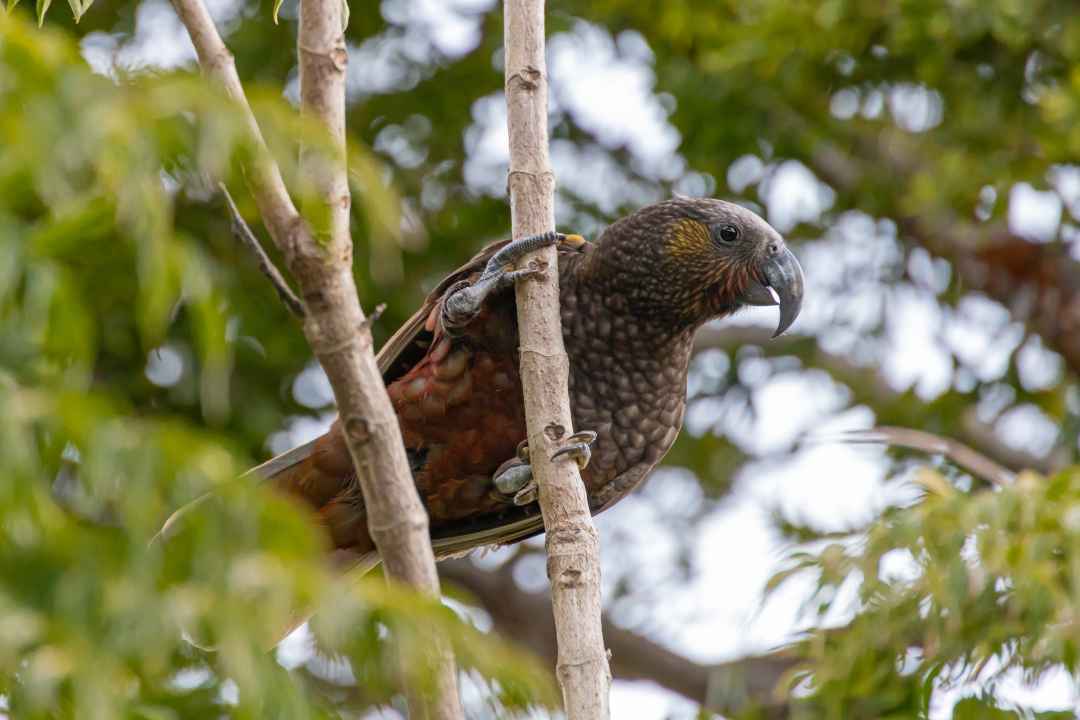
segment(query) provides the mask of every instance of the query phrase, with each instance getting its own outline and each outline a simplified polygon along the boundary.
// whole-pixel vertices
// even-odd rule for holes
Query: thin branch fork
[[[552,457],[573,431],[567,390],[569,363],[563,342],[559,309],[558,259],[555,247],[550,247],[532,254],[531,259],[553,270],[516,285],[516,300],[520,339],[520,361],[530,454],[544,520],[558,652],[556,670],[569,720],[599,720],[609,718],[610,671],[602,633],[598,534],[593,525],[585,491],[576,463],[565,460],[553,462]],[[544,0],[506,0],[504,10],[505,72],[510,155],[508,182],[514,239],[554,230],[554,180],[548,156],[547,83],[544,50]]]
[[[298,319],[303,320],[307,313],[304,303],[297,297],[261,245],[250,227],[243,218],[224,182],[218,184],[226,203],[230,216],[230,225],[234,236],[254,257],[259,269],[271,283],[285,307]]]

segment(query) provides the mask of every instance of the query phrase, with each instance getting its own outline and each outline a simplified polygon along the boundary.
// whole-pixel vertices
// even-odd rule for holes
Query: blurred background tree
[[[592,235],[619,214],[675,193],[734,198],[760,211],[789,239],[807,270],[807,303],[793,334],[768,343],[768,310],[748,312],[700,335],[685,430],[672,453],[643,489],[600,518],[615,718],[763,717],[896,718],[1074,717],[1080,709],[1080,445],[1080,17],[1068,0],[855,2],[554,0],[549,6],[552,131],[560,228]],[[25,2],[0,21],[0,576],[0,697],[13,716],[394,716],[385,627],[420,643],[428,622],[449,630],[463,666],[469,717],[504,717],[531,701],[535,717],[549,716],[550,686],[537,666],[492,639],[491,628],[545,656],[552,652],[542,556],[532,542],[442,566],[457,591],[448,610],[327,576],[304,518],[232,477],[248,465],[321,432],[333,416],[330,391],[297,329],[228,230],[228,214],[204,177],[227,173],[244,151],[227,104],[191,76],[194,54],[166,0],[70,2],[79,22],[57,6],[39,31]],[[356,274],[365,307],[388,303],[375,333],[385,339],[445,272],[508,229],[500,6],[491,0],[389,0],[351,7],[348,124],[357,143]],[[223,0],[210,4],[246,82],[261,90],[257,111],[288,174],[298,128],[287,107],[296,100],[295,1],[257,3]],[[842,443],[844,430],[903,424],[955,438],[1019,474],[1016,483],[994,489],[942,459]],[[164,557],[145,546],[169,511],[213,486],[226,497]],[[325,609],[271,655],[261,645],[297,605]],[[218,652],[200,653],[178,638],[178,622],[215,641]]]

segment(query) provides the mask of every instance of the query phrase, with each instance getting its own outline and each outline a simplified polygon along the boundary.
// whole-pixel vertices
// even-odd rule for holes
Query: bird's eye
[[[733,243],[739,238],[739,232],[738,228],[732,225],[722,225],[719,229],[718,234],[721,240],[726,243]]]

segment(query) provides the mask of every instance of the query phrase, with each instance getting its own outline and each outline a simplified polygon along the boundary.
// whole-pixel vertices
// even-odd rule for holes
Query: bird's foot
[[[523,441],[517,448],[517,457],[506,462],[497,469],[493,479],[497,490],[502,496],[512,497],[514,505],[523,506],[535,502],[538,497],[538,489],[529,460],[529,450],[527,442]],[[582,470],[586,467],[591,457],[591,445],[598,435],[592,431],[582,431],[572,435],[566,439],[566,444],[552,455],[552,461],[562,456],[567,456],[574,460]]]
[[[531,252],[566,240],[566,235],[552,231],[510,242],[491,257],[480,277],[472,284],[462,283],[448,291],[442,307],[442,318],[444,326],[451,331],[465,326],[474,319],[489,296],[514,284],[518,279],[535,275],[542,271],[537,267],[515,269],[516,263]]]
[[[512,498],[513,503],[518,506],[528,505],[536,500],[538,496],[538,488],[530,464],[515,458],[504,463],[496,472],[493,478],[496,490],[501,498]]]
[[[504,497],[512,497],[516,505],[526,505],[534,501],[537,495],[537,487],[533,477],[527,439],[518,445],[516,452],[516,457],[503,463],[495,472],[493,479],[497,491]]]
[[[528,483],[514,495],[513,500],[514,504],[518,506],[525,506],[537,502],[539,491],[538,485],[532,476],[530,466],[530,478]]]
[[[505,463],[497,470],[493,479],[497,492],[503,497],[512,497],[515,505],[525,505],[535,499],[536,485],[533,475],[531,465],[515,459]]]

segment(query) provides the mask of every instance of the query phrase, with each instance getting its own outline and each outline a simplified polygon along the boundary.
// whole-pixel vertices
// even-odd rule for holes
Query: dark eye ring
[[[733,243],[739,238],[739,229],[732,225],[724,225],[719,228],[719,238],[726,243]]]

